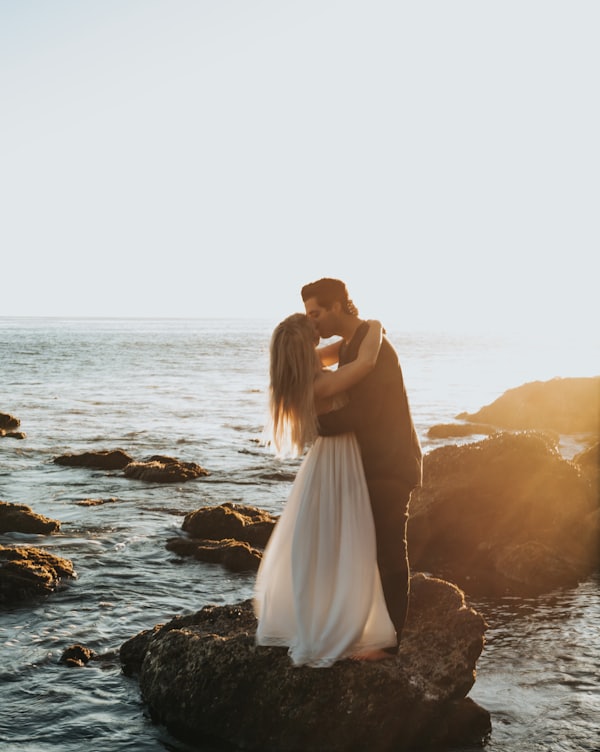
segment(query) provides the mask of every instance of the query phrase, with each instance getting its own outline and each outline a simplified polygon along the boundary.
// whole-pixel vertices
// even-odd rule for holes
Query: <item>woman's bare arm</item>
[[[315,379],[314,392],[316,399],[323,399],[342,392],[355,385],[371,371],[375,365],[381,344],[382,336],[382,324],[378,321],[368,320],[369,327],[367,333],[361,343],[355,360],[338,368],[337,370],[320,372]]]

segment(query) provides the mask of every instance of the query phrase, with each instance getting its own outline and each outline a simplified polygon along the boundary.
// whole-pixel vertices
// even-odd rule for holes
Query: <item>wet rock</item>
[[[600,469],[600,442],[594,442],[593,444],[580,452],[573,457],[573,461],[585,470],[597,474]]]
[[[17,418],[9,414],[0,412],[0,429],[8,432],[13,431],[20,426],[20,420]]]
[[[54,463],[65,466],[79,467],[110,470],[115,470],[122,469],[132,462],[132,458],[121,449],[106,451],[96,451],[86,452],[79,454],[67,454],[55,458]]]
[[[525,384],[507,391],[492,403],[471,414],[463,413],[456,417],[462,420],[482,422],[513,430],[548,429],[564,434],[591,433],[598,435],[600,428],[599,424],[600,406],[600,376],[576,378],[557,378],[544,382],[538,381]]]
[[[572,586],[592,572],[598,561],[598,502],[576,465],[562,458],[550,441],[536,433],[502,433],[480,441],[461,446],[445,446],[430,452],[424,456],[424,483],[411,496],[408,536],[409,557],[413,567],[450,579],[472,594],[537,594],[563,586]]]
[[[278,518],[263,510],[253,507],[227,502],[218,506],[202,507],[197,510],[186,515],[181,528],[194,538],[217,540],[232,538],[264,548]]]
[[[167,541],[166,548],[181,556],[191,556],[202,561],[221,564],[231,571],[237,572],[257,570],[262,557],[262,552],[251,546],[247,542],[231,539],[214,540],[200,539],[172,538]]]
[[[94,506],[98,506],[110,503],[115,503],[119,500],[115,497],[111,497],[109,498],[95,498],[81,499],[75,503],[79,506],[85,506],[89,507]]]
[[[7,604],[49,594],[57,590],[64,578],[75,578],[75,574],[72,563],[68,560],[34,547],[5,547],[0,545],[0,604]]]
[[[296,472],[293,472],[281,470],[260,473],[258,477],[262,480],[284,482],[293,482],[296,476]]]
[[[437,424],[429,428],[427,434],[429,438],[438,439],[476,435],[491,435],[497,432],[497,429],[486,424],[468,423],[458,423],[454,424]]]
[[[481,743],[490,732],[490,714],[466,697],[475,680],[475,666],[482,649],[485,626],[482,616],[466,606],[462,592],[451,584],[418,574],[412,577],[409,614],[398,657],[376,663],[342,660],[329,669],[294,668],[285,649],[255,646],[256,623],[250,600],[233,606],[209,606],[190,616],[180,617],[138,635],[121,646],[121,660],[125,673],[138,672],[142,695],[155,721],[165,724],[175,735],[198,745],[210,739],[239,748],[265,752],[326,750],[333,752],[360,750],[399,752],[430,743]]]
[[[574,456],[573,461],[580,469],[583,475],[589,483],[593,495],[598,498],[598,484],[600,473],[600,442],[595,442],[594,444]]]
[[[22,440],[26,438],[26,433],[19,431],[7,431],[4,429],[0,429],[0,438],[11,438],[19,440]]]
[[[15,532],[37,534],[47,534],[57,532],[60,528],[60,522],[58,521],[33,512],[29,506],[21,504],[17,504],[6,502],[0,500],[0,533]]]
[[[130,462],[123,471],[126,477],[152,482],[164,483],[185,482],[209,474],[207,470],[193,462],[183,462],[175,458],[162,455],[155,455],[144,461]]]
[[[468,746],[481,748],[490,735],[491,729],[490,714],[470,698],[466,697],[450,703],[448,711],[444,717],[439,719],[439,724],[432,732],[428,744],[429,748],[445,749]]]
[[[190,556],[203,561],[221,564],[232,571],[257,571],[262,555],[262,551],[270,536],[277,519],[266,511],[253,507],[227,502],[218,506],[204,507],[186,515],[181,528],[191,537],[171,538],[165,547],[181,556]]]
[[[79,644],[75,644],[66,649],[61,656],[59,663],[72,667],[79,667],[87,665],[88,662],[97,656],[96,652],[91,649]]]

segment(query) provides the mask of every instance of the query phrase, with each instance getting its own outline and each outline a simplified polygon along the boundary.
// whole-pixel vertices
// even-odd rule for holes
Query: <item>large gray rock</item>
[[[461,446],[447,446],[430,451],[424,458],[424,485],[412,493],[408,526],[409,558],[413,567],[451,580],[472,594],[536,594],[564,586],[573,586],[597,567],[599,549],[598,500],[576,464],[562,458],[557,449],[543,435],[525,432],[499,434],[484,440]]]
[[[575,378],[557,378],[544,382],[538,381],[525,384],[507,391],[492,403],[471,414],[463,413],[456,417],[463,420],[489,424],[511,430],[546,429],[565,434],[590,433],[598,435],[600,431],[600,376]]]
[[[242,749],[270,752],[326,750],[330,752],[360,750],[400,752],[421,744],[480,743],[490,732],[490,714],[466,697],[474,682],[476,661],[483,647],[485,624],[481,616],[465,604],[463,593],[452,584],[417,574],[412,577],[409,614],[398,657],[376,663],[342,660],[329,669],[293,668],[285,649],[255,646],[256,622],[250,601],[226,607],[211,606],[138,635],[121,646],[121,661],[126,674],[138,672],[142,695],[155,721],[165,724],[174,734],[200,745],[210,739]]]

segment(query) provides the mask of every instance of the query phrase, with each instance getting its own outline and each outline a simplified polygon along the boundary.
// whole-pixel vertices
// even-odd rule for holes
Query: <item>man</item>
[[[375,525],[378,564],[386,603],[399,643],[407,613],[409,593],[409,569],[406,538],[408,511],[411,491],[422,482],[422,452],[412,419],[397,353],[384,336],[375,368],[349,392],[349,402],[344,408],[319,416],[319,434],[327,436],[354,431],[360,447]],[[359,318],[357,309],[349,298],[345,283],[336,279],[324,278],[303,287],[301,293],[307,314],[313,321],[320,336],[325,339],[336,335],[343,338],[339,353],[339,366],[356,359],[359,346],[369,326]],[[397,654],[398,644],[387,652]],[[336,346],[324,349],[335,352]]]

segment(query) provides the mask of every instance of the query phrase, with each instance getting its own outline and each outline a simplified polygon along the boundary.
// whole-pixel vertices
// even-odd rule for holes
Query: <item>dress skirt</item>
[[[386,607],[377,564],[375,533],[370,503],[358,444],[352,433],[336,436],[318,438],[302,462],[283,511],[266,546],[255,583],[254,606],[258,621],[256,640],[259,645],[288,647],[292,662],[297,666],[328,667],[338,660],[359,652],[396,645],[396,635]]]

